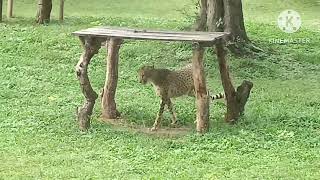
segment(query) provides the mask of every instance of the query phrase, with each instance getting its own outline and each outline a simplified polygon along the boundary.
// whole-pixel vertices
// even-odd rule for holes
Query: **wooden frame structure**
[[[95,102],[99,95],[93,90],[88,76],[87,69],[92,57],[99,52],[102,43],[107,42],[107,74],[102,96],[102,111],[103,118],[111,119],[115,119],[120,116],[119,112],[116,105],[115,96],[118,78],[118,66],[120,46],[124,39],[149,40],[172,41],[178,41],[191,42],[193,45],[193,57],[192,59],[197,111],[197,131],[201,133],[206,132],[209,126],[209,98],[207,90],[203,62],[203,58],[206,47],[212,47],[216,46],[216,50],[219,64],[222,82],[227,98],[227,113],[225,117],[227,122],[232,122],[239,117],[249,96],[252,86],[251,82],[245,81],[236,92],[229,77],[229,74],[226,59],[226,52],[224,49],[224,43],[223,39],[227,37],[229,33],[221,32],[184,32],[152,31],[131,29],[110,27],[101,27],[97,28],[90,28],[72,33],[79,37],[84,50],[76,67],[76,72],[85,100],[83,106],[77,110],[77,114],[80,130],[87,130],[90,126],[90,120]]]

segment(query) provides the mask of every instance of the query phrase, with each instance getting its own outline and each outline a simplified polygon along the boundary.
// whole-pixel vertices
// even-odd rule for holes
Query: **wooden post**
[[[7,5],[7,18],[12,18],[13,14],[13,0],[8,0]]]
[[[117,85],[118,77],[118,70],[119,52],[120,46],[122,42],[122,39],[115,38],[111,38],[107,43],[107,74],[105,83],[102,96],[102,117],[108,119],[115,119],[120,116],[120,114],[117,110],[116,106],[115,97]]]
[[[85,101],[82,107],[77,109],[77,115],[79,123],[79,128],[83,131],[87,130],[90,126],[90,116],[92,115],[92,111],[95,103],[95,101],[98,97],[97,93],[94,91],[89,80],[88,74],[87,72],[88,66],[92,57],[96,54],[97,54],[101,46],[101,42],[97,39],[89,37],[85,39],[81,36],[80,39],[84,48],[84,51],[80,58],[80,59],[76,66],[76,72],[80,85],[83,95],[84,93]]]
[[[0,22],[2,22],[2,10],[3,4],[3,0],[0,0]]]
[[[196,99],[197,113],[196,118],[197,126],[196,128],[199,133],[203,133],[208,131],[209,125],[209,100],[207,91],[206,84],[204,69],[203,64],[204,48],[198,43],[194,43],[193,46],[194,46],[192,62],[193,70],[193,76],[195,88]]]
[[[230,78],[228,66],[226,60],[226,52],[223,46],[223,42],[221,40],[216,43],[216,51],[218,59],[221,78],[222,84],[225,92],[227,103],[227,112],[225,116],[225,121],[231,123],[233,123],[239,116],[239,114],[235,99],[236,95],[236,92]]]
[[[64,0],[60,0],[60,7],[59,16],[59,20],[62,22],[64,19]]]
[[[230,78],[228,66],[226,60],[226,52],[223,45],[223,40],[219,40],[216,44],[216,51],[219,63],[219,67],[221,78],[222,83],[225,93],[227,101],[227,112],[225,116],[225,121],[232,124],[232,123],[237,122],[236,121],[244,111],[244,107],[249,97],[251,89],[252,89],[253,85],[250,81],[243,81],[242,85],[237,88],[236,92],[235,89]]]

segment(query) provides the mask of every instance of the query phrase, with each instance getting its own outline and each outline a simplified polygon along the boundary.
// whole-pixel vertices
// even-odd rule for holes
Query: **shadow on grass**
[[[149,135],[157,137],[179,137],[184,136],[190,134],[194,131],[191,125],[192,124],[186,125],[180,125],[178,124],[174,127],[167,127],[163,126],[161,127],[156,131],[151,131],[150,128],[142,125],[138,125],[136,124],[130,123],[125,119],[108,119],[98,118],[98,121],[104,124],[110,125],[114,130],[120,131],[124,131],[134,133],[139,133],[147,135]]]

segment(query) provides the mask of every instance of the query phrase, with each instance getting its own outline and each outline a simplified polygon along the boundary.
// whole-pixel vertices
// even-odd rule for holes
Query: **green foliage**
[[[78,39],[71,35],[73,31],[97,25],[123,26],[162,29],[181,29],[190,24],[176,9],[183,8],[190,1],[144,1],[137,6],[138,1],[104,1],[105,6],[101,5],[102,1],[93,1],[88,4],[81,1],[66,1],[66,21],[61,24],[55,21],[46,26],[32,25],[34,12],[23,6],[32,7],[35,1],[26,0],[16,3],[18,18],[0,24],[0,64],[2,68],[0,75],[0,179],[152,179],[316,179],[320,177],[320,110],[320,66],[319,61],[320,33],[312,28],[305,27],[296,34],[288,35],[283,33],[272,23],[262,23],[251,18],[247,26],[250,38],[265,52],[249,57],[241,58],[229,57],[232,75],[236,85],[244,79],[250,79],[255,85],[244,116],[237,125],[231,126],[224,123],[223,116],[226,110],[220,102],[211,104],[210,132],[201,137],[192,132],[184,137],[164,138],[114,128],[99,121],[101,109],[98,100],[92,118],[92,127],[88,133],[79,132],[74,114],[76,106],[81,105],[83,98],[74,71],[74,66],[80,57],[81,49]],[[137,70],[143,64],[154,64],[159,67],[178,68],[189,62],[192,54],[190,44],[135,41],[127,41],[121,49],[117,103],[123,117],[135,125],[151,127],[159,105],[159,100],[154,93],[152,87],[139,84],[137,78]],[[89,73],[94,88],[98,93],[103,86],[105,75],[105,49],[102,48],[90,65]],[[179,122],[183,125],[191,125],[195,117],[194,98],[182,98],[174,100]],[[222,90],[215,56],[212,50],[207,50],[205,66],[210,89],[215,92]],[[298,38],[307,37],[313,39],[307,44],[273,44],[268,41],[273,38]],[[163,125],[169,125],[170,117],[167,112]],[[260,5],[253,3],[249,6],[261,9]],[[255,12],[250,8],[246,7],[245,12]],[[84,10],[89,16],[79,16]],[[88,5],[90,10],[83,9]]]

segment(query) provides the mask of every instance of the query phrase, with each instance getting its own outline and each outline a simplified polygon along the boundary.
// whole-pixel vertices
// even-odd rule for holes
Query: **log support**
[[[239,117],[243,114],[245,105],[249,97],[251,89],[252,89],[253,85],[253,83],[245,80],[237,89],[237,92],[235,89],[230,78],[229,71],[226,59],[226,52],[224,48],[223,41],[224,40],[219,40],[216,45],[216,52],[218,57],[219,67],[221,78],[222,84],[225,92],[227,103],[227,112],[225,116],[225,121],[232,124],[236,122]]]
[[[90,61],[95,54],[97,54],[101,46],[101,41],[95,38],[89,37],[85,39],[81,36],[80,39],[84,48],[84,51],[80,58],[80,59],[75,68],[77,77],[80,83],[80,86],[85,98],[85,101],[82,107],[78,108],[77,112],[77,116],[80,130],[85,131],[90,127],[90,117],[92,114],[93,109],[95,102],[95,101],[98,97],[97,93],[94,91],[91,85],[88,75],[88,66],[90,62]]]
[[[106,119],[115,119],[120,116],[120,114],[116,107],[115,97],[116,93],[117,84],[118,78],[118,70],[119,52],[122,41],[122,39],[114,38],[110,38],[112,39],[109,39],[106,45],[107,45],[107,72],[105,84],[103,89],[102,100],[102,117]]]
[[[204,133],[208,131],[209,125],[209,101],[206,84],[204,69],[203,62],[204,51],[204,47],[199,43],[193,43],[194,50],[193,51],[192,65],[193,67],[193,76],[195,88],[196,102],[197,113],[196,116],[197,127],[196,128],[197,132],[202,133]]]

